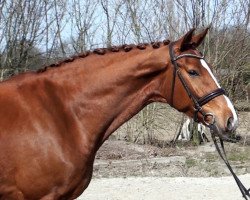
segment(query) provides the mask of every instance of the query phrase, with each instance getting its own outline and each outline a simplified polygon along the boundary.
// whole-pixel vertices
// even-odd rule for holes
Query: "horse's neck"
[[[64,73],[68,80],[62,80],[63,86],[71,100],[67,102],[75,113],[81,123],[89,136],[91,141],[98,141],[100,145],[111,133],[141,110],[145,106],[149,103],[155,101],[165,101],[159,88],[161,75],[167,66],[167,48],[164,46],[155,50],[151,48],[144,50],[133,50],[130,52],[110,53],[110,55],[92,55],[88,58],[80,59],[75,61],[68,66],[63,67]],[[73,74],[71,76],[67,74],[67,71]]]

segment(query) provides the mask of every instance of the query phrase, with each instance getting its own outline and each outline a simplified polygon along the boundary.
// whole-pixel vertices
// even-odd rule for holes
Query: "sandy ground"
[[[202,178],[176,177],[172,178],[162,177],[130,177],[126,178],[113,178],[93,179],[88,187],[85,191],[77,200],[169,200],[232,200],[242,200],[241,194],[237,187],[235,182],[232,177],[212,178],[214,177]],[[250,174],[240,176],[240,178],[245,185],[249,187],[250,185]]]

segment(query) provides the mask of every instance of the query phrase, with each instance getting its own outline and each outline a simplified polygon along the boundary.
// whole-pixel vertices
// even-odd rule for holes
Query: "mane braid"
[[[101,55],[104,55],[106,53],[106,49],[102,48],[96,48],[98,49],[94,49],[93,52],[94,53]]]
[[[106,48],[97,48],[92,51],[86,51],[77,55],[74,55],[65,59],[54,63],[37,70],[37,73],[41,73],[47,71],[47,69],[56,67],[60,67],[62,65],[66,63],[72,62],[77,59],[80,58],[84,58],[91,54],[104,55],[108,52],[119,52],[121,51],[128,52],[134,49],[145,50],[149,45],[153,47],[152,48],[156,49],[161,47],[161,45],[168,45],[170,42],[170,40],[164,40],[161,42],[151,42],[150,44],[148,43],[140,43],[136,45],[134,44],[124,44],[120,46],[113,46]]]

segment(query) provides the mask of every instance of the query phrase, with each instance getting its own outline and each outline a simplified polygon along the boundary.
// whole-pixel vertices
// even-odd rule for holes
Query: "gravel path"
[[[212,178],[213,177],[205,178],[200,178],[178,177],[173,178],[161,177],[130,177],[128,178],[111,178],[93,179],[90,184],[88,188],[85,190],[84,194],[79,197],[78,200],[169,200],[238,200],[242,200],[241,194],[237,187],[235,182],[232,177]],[[240,176],[240,178],[245,185],[246,183],[246,187],[250,187],[250,174]]]

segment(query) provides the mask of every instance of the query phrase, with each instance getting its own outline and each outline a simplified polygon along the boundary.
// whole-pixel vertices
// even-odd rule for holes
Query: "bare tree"
[[[1,15],[0,19],[1,27],[1,37],[0,41],[1,51],[1,64],[2,72],[18,73],[20,71],[25,71],[29,68],[36,67],[31,60],[35,57],[41,57],[40,51],[34,46],[39,46],[45,32],[47,26],[43,24],[46,12],[45,7],[45,1],[41,0],[30,1],[26,0],[20,0],[16,1],[3,1],[0,8],[1,10]],[[3,79],[4,73],[2,73],[1,79]]]
[[[89,0],[84,1],[78,0],[73,0],[72,3],[70,11],[69,10],[69,15],[71,19],[71,44],[75,52],[79,53],[87,50],[87,48],[91,48],[91,45],[93,45],[96,31],[97,28],[94,27],[96,21],[97,15],[96,11],[97,9],[98,1],[94,0],[95,1]]]
[[[104,12],[104,14],[106,17],[106,42],[105,42],[108,47],[110,47],[112,44],[113,33],[115,28],[115,26],[117,22],[118,15],[120,11],[120,9],[123,3],[122,1],[117,1],[105,0],[101,0],[101,5]]]

